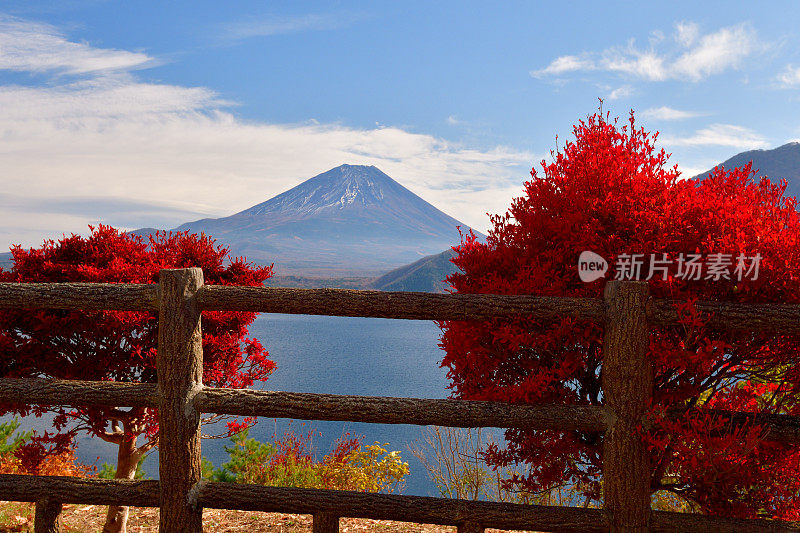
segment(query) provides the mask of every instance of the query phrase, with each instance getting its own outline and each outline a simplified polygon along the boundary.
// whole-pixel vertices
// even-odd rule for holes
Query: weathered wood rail
[[[451,525],[475,523],[483,527],[562,532],[600,532],[610,530],[609,514],[605,510],[563,507],[526,505],[328,490],[257,486],[203,481],[199,483],[190,503],[205,508],[231,509],[321,515],[337,519],[341,516]],[[0,475],[0,492],[6,500],[37,502],[78,503],[97,505],[123,505],[141,507],[159,507],[161,484],[156,480],[129,481],[125,480],[82,479],[72,477]],[[740,520],[670,512],[652,512],[651,532],[676,532],[695,533],[740,532],[745,533],[798,531],[793,525],[767,520]]]
[[[602,299],[516,295],[472,294],[442,294],[334,289],[265,288],[228,286],[202,286],[194,297],[201,310],[229,310],[297,314],[428,320],[470,320],[527,315],[542,319],[550,319],[564,316],[603,322],[606,306]],[[0,283],[0,308],[96,309],[111,310],[159,311],[158,285],[82,283]],[[719,302],[697,301],[694,305],[709,324],[723,326],[730,329],[800,331],[800,304],[738,304]],[[648,323],[655,325],[672,325],[678,323],[679,318],[675,308],[676,301],[648,299],[645,307]]]
[[[798,524],[777,521],[732,519],[650,511],[646,450],[630,428],[639,422],[652,396],[652,369],[646,358],[648,326],[676,324],[675,302],[651,299],[643,282],[608,282],[604,299],[494,295],[438,294],[320,289],[301,289],[205,286],[200,269],[162,270],[159,285],[63,283],[59,284],[0,284],[0,308],[104,309],[158,312],[159,317],[158,384],[148,384],[0,378],[0,403],[85,406],[98,405],[159,408],[161,425],[159,441],[160,478],[171,482],[104,480],[41,476],[0,475],[0,500],[36,502],[36,531],[59,532],[61,505],[67,503],[161,507],[160,532],[202,532],[202,507],[313,514],[315,533],[337,532],[339,516],[388,519],[458,526],[460,533],[481,532],[487,527],[562,532],[594,531],[637,532],[653,531],[718,532],[800,531]],[[603,389],[604,406],[531,406],[488,402],[352,396],[211,388],[201,385],[202,355],[200,316],[204,309],[428,320],[480,320],[526,315],[545,320],[566,316],[598,322],[605,325]],[[199,418],[202,412],[266,417],[462,427],[521,427],[533,429],[604,432],[605,509],[549,507],[404,496],[207,482],[201,479]],[[711,323],[734,329],[800,331],[800,305],[696,303],[697,308]],[[767,427],[766,439],[800,444],[800,417],[716,411],[736,425],[758,423]],[[684,411],[672,410],[668,415],[680,419]]]
[[[604,432],[609,427],[611,414],[605,406],[551,405],[521,405],[495,402],[359,396],[216,388],[203,386],[192,398],[194,408],[203,413],[311,420],[363,422],[368,423],[432,425],[451,427],[518,427],[543,430],[572,430],[590,432]],[[78,406],[113,406],[158,408],[158,389],[156,384],[0,378],[0,403]],[[730,420],[730,424],[736,427],[758,425],[767,429],[763,439],[800,445],[800,418],[787,415],[735,412],[716,409],[704,411]],[[684,416],[685,410],[677,408],[667,411],[668,418],[679,419]]]

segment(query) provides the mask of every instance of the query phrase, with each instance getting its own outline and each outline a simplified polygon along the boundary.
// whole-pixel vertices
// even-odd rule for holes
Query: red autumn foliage
[[[574,139],[552,155],[552,163],[542,162],[542,175],[533,169],[523,196],[514,199],[508,213],[492,217],[492,226],[485,244],[468,234],[456,249],[459,272],[447,278],[456,292],[542,295],[602,298],[604,286],[621,254],[666,254],[674,263],[681,254],[730,254],[762,257],[758,278],[696,279],[680,278],[673,263],[665,280],[658,274],[647,281],[654,298],[699,301],[800,303],[800,226],[795,199],[784,197],[786,182],[754,181],[751,167],[716,169],[702,180],[680,180],[677,167],[667,167],[668,154],[655,148],[656,136],[636,128],[633,114],[624,126],[599,112],[574,126]],[[707,325],[690,304],[679,307],[681,326],[651,328],[650,349],[655,379],[652,430],[643,433],[652,455],[651,491],[667,490],[684,498],[706,513],[743,517],[800,518],[800,448],[764,441],[761,426],[731,430],[725,418],[708,414],[707,408],[800,415],[800,339],[797,335],[725,330]],[[568,318],[548,322],[521,315],[512,320],[443,323],[442,345],[455,397],[529,404],[601,405],[602,326]],[[506,449],[491,448],[487,460],[498,466],[523,461],[529,468],[527,475],[512,481],[519,488],[542,493],[567,484],[578,487],[587,498],[601,499],[601,435],[572,432],[545,432],[509,429]],[[613,266],[604,278],[586,284],[578,278],[578,256],[586,249],[600,254]],[[668,423],[662,415],[668,407],[685,407],[691,411],[684,421]],[[649,263],[645,262],[639,280],[648,278]]]
[[[156,383],[157,314],[147,312],[49,310],[2,310],[0,316],[0,377],[35,377],[82,380]],[[41,248],[25,250],[18,246],[12,249],[14,265],[11,271],[0,271],[0,282],[58,282],[157,283],[160,270],[166,268],[202,267],[206,284],[259,286],[272,274],[271,267],[255,267],[242,258],[230,258],[226,249],[207,236],[184,233],[159,233],[147,239],[100,225],[86,238],[77,235],[46,241]],[[241,388],[268,377],[276,367],[258,340],[247,337],[248,328],[257,314],[241,312],[203,312],[204,383],[212,386]],[[158,428],[157,411],[148,409],[90,408],[64,408],[31,406],[16,410],[22,415],[54,412],[54,426],[59,433],[53,440],[62,447],[79,431],[84,431],[125,448],[129,458],[124,468],[118,465],[118,477],[132,477],[138,458],[156,444]],[[36,463],[35,450],[45,447],[28,448],[26,461]],[[144,442],[137,443],[138,436],[144,436]]]
[[[96,466],[80,464],[75,453],[75,446],[70,442],[64,444],[58,443],[54,444],[48,435],[39,436],[33,435],[31,443],[22,446],[13,453],[0,454],[0,474],[45,475],[52,475],[76,477],[86,477],[97,472]]]

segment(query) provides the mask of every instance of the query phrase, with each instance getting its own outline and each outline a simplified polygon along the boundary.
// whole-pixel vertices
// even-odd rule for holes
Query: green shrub
[[[15,433],[21,424],[17,417],[7,422],[0,423],[0,459],[11,455],[21,446],[32,437],[34,431]],[[13,434],[13,440],[8,442],[12,436]]]
[[[116,467],[108,463],[103,463],[98,472],[96,477],[103,479],[115,479],[116,473]],[[142,468],[146,456],[142,456],[137,463],[134,479],[147,479]]]
[[[377,442],[371,445],[363,446],[360,438],[343,438],[338,440],[334,449],[318,461],[312,449],[313,430],[300,436],[290,430],[273,442],[262,443],[250,437],[246,429],[230,437],[232,445],[224,447],[230,459],[218,469],[207,459],[203,460],[203,474],[206,478],[219,481],[278,486],[332,489],[390,493],[402,489],[405,474],[409,472],[408,464],[403,461],[398,451],[389,452]]]

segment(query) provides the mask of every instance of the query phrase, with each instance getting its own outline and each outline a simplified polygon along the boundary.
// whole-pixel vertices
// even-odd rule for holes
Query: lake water
[[[429,398],[445,398],[449,395],[445,370],[439,367],[443,354],[437,345],[440,331],[433,322],[363,318],[261,314],[251,327],[250,334],[262,341],[278,368],[269,380],[258,384],[257,388],[282,391]],[[334,422],[307,422],[305,428],[313,428],[322,433],[313,440],[320,456],[330,451],[332,442],[346,432],[365,436],[363,443],[389,443],[389,450],[399,450],[410,468],[404,494],[439,496],[424,470],[408,449],[408,444],[420,437],[423,427],[407,425],[386,425]],[[115,447],[96,439],[84,438],[79,441],[78,456],[83,462],[116,463]],[[281,434],[288,425],[287,420],[261,419],[249,434],[260,440],[270,440],[275,433]],[[217,466],[228,458],[223,448],[230,443],[227,439],[203,441],[203,454]],[[145,462],[145,469],[150,478],[158,475],[157,455],[153,453]],[[295,421],[292,426],[299,429],[301,421]]]

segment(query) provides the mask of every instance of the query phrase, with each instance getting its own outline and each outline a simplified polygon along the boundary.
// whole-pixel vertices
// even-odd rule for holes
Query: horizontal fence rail
[[[605,304],[601,298],[544,297],[521,295],[467,294],[446,294],[370,291],[342,289],[307,289],[205,285],[197,293],[198,306],[204,310],[227,310],[295,314],[428,320],[475,320],[523,315],[544,319],[569,317],[601,322],[605,315]],[[156,284],[52,283],[0,283],[0,308],[30,308],[158,311],[158,290]],[[698,301],[693,304],[710,325],[734,329],[800,332],[800,304],[733,303]],[[649,323],[656,325],[673,325],[679,323],[679,315],[675,308],[682,301],[651,299],[645,308]]]
[[[72,309],[101,310],[158,311],[158,285],[152,284],[69,283],[0,283],[0,309],[23,308]]]
[[[384,520],[410,521],[453,526],[472,522],[491,528],[539,530],[558,532],[597,532],[609,530],[608,518],[604,510],[487,502],[329,490],[258,486],[202,481],[193,488],[190,496],[194,505],[206,508],[313,514],[322,512],[338,516]],[[36,502],[48,499],[66,503],[79,503],[95,505],[120,505],[140,507],[159,507],[160,482],[155,480],[105,480],[52,476],[0,475],[0,493],[10,500]],[[719,533],[800,532],[800,526],[793,523],[758,520],[742,520],[667,512],[653,512],[651,532]]]
[[[481,526],[502,529],[567,532],[599,532],[609,529],[602,509],[580,509],[485,502],[425,497],[328,490],[302,489],[260,486],[251,491],[241,484],[227,483],[201,482],[198,493],[198,503],[210,508],[244,509],[253,511],[284,512],[303,514],[325,513],[330,515],[383,520],[391,520],[453,526],[471,522]]]
[[[257,486],[251,487],[233,483],[201,482],[197,491],[199,504],[205,507],[277,512],[282,509],[301,514],[311,514],[319,511],[338,516],[405,521],[446,525],[458,525],[468,522],[487,528],[560,532],[600,532],[609,530],[608,515],[601,509],[516,504],[328,490]],[[653,512],[651,531],[661,533],[718,533],[799,532],[799,524],[761,520],[741,520],[668,512]]]
[[[206,310],[226,310],[298,314],[428,320],[468,320],[515,316],[528,314],[543,319],[553,319],[565,316],[599,321],[603,319],[604,305],[602,299],[543,297],[519,295],[465,294],[443,294],[408,292],[393,292],[335,289],[310,289],[210,286],[205,286],[198,295],[201,307]]]
[[[708,325],[733,330],[779,331],[789,333],[795,333],[800,332],[800,305],[794,304],[784,304],[734,303],[698,301],[693,304]],[[652,299],[648,304],[647,311],[648,322],[657,325],[672,325],[680,322],[676,306],[686,303],[681,301]]]
[[[201,412],[231,415],[391,424],[434,425],[449,427],[516,427],[529,429],[602,432],[607,429],[611,415],[603,406],[555,405],[528,405],[461,400],[377,397],[202,387],[193,395],[194,408]],[[0,404],[26,404],[59,405],[79,407],[112,405],[120,407],[158,407],[158,388],[156,384],[15,378],[1,378],[0,383]],[[765,428],[764,440],[800,444],[800,417],[772,414],[737,412],[706,408],[699,413],[727,419],[733,427],[758,425]],[[679,420],[686,416],[686,409],[674,408],[667,411],[668,419]]]
[[[0,383],[0,404],[27,404],[56,405],[78,407],[101,406],[132,407],[145,407],[154,408],[158,407],[158,388],[156,384],[115,382],[68,380],[56,380],[29,378],[1,378]]]
[[[455,427],[482,427],[577,430],[591,432],[601,432],[606,429],[608,415],[602,406],[578,406],[556,405],[539,406],[517,405],[495,402],[358,396],[204,388],[195,398],[197,408],[204,412],[261,417],[394,424],[432,425]]]
[[[65,503],[97,505],[123,505],[139,507],[158,507],[160,484],[158,480],[113,480],[55,476],[47,476],[0,474],[0,492],[5,500],[35,502],[47,498]]]

